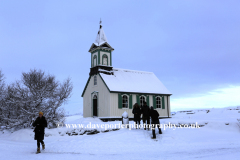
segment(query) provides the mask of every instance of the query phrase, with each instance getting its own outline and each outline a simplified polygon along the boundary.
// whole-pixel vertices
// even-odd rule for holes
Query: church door
[[[97,115],[97,111],[98,103],[97,105],[98,100],[97,102],[97,97],[98,96],[94,95],[93,100],[93,116],[99,116]]]

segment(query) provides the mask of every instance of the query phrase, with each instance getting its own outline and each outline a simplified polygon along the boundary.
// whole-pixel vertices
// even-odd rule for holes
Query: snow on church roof
[[[123,92],[142,93],[162,94],[171,94],[168,90],[162,83],[155,75],[153,72],[136,71],[132,70],[121,69],[113,68],[113,75],[103,74],[105,73],[100,73],[101,76],[108,87],[110,91]]]

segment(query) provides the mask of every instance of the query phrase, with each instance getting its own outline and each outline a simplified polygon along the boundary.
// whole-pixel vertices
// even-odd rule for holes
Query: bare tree
[[[5,87],[4,76],[1,71],[0,69],[0,122],[1,124],[3,120],[2,117],[2,112],[3,114],[2,110],[4,106],[4,101],[5,91]]]
[[[26,127],[30,126],[32,122],[37,116],[39,111],[42,111],[47,119],[50,128],[56,126],[56,123],[64,121],[65,112],[63,108],[61,108],[62,104],[66,102],[70,98],[73,87],[70,78],[69,78],[62,83],[56,80],[55,76],[51,75],[45,75],[44,71],[34,69],[27,73],[23,72],[22,75],[22,80],[15,83],[7,87],[7,93],[5,97],[5,103],[9,108],[3,112],[5,112],[3,118],[6,123],[10,128],[17,127]]]

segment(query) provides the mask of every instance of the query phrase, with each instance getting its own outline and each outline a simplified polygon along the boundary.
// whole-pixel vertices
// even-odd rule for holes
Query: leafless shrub
[[[44,71],[34,69],[27,73],[23,72],[22,75],[22,80],[7,86],[3,100],[3,104],[1,108],[1,123],[6,125],[10,128],[16,128],[29,127],[40,111],[42,111],[48,122],[49,128],[56,126],[56,123],[64,121],[65,112],[63,108],[61,108],[62,104],[68,102],[66,101],[70,98],[73,87],[70,78],[67,79],[62,83],[56,80],[55,76],[51,75],[45,75]]]

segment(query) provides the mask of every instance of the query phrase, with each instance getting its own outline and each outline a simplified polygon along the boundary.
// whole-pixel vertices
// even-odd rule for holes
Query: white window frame
[[[143,95],[140,95],[139,98],[140,106],[142,106],[144,105],[142,101],[142,105],[141,104],[141,97],[144,97],[144,100],[147,104],[147,97]]]
[[[156,96],[158,97],[155,97],[156,104],[156,108],[162,108],[162,97],[160,96]],[[160,105],[159,103],[160,107],[158,107],[157,100],[157,98],[160,98]]]
[[[129,97],[127,94],[123,94],[122,96],[122,109],[128,109],[129,107]],[[123,104],[126,104],[126,103],[123,103],[123,97],[126,96],[127,98],[127,105],[128,107],[123,107]]]

